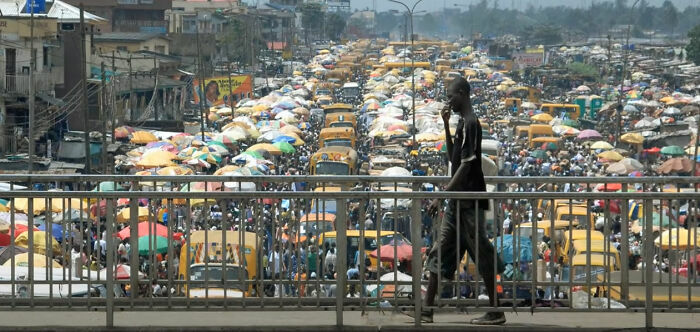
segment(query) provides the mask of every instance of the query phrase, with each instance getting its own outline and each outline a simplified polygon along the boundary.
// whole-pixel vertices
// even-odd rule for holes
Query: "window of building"
[[[127,47],[125,46],[117,46],[117,51],[121,52],[125,52],[127,51]]]
[[[155,46],[155,52],[164,54],[166,53],[165,48],[166,47],[162,45],[159,45]]]
[[[49,48],[45,46],[44,45],[42,54],[43,56],[43,62],[42,60],[43,67],[48,67],[49,65]]]
[[[147,51],[149,50],[149,47],[147,46],[143,46],[143,49]]]

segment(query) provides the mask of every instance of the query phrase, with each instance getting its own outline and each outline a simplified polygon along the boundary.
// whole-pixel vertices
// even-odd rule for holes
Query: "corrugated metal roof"
[[[53,3],[47,2],[48,12],[43,14],[35,14],[35,16],[44,16],[57,19],[61,23],[79,23],[80,19],[80,10],[76,7],[59,0],[54,0]],[[23,17],[31,15],[22,12],[26,5],[26,0],[0,0],[0,11],[2,12],[2,16],[21,16]],[[88,23],[95,23],[104,22],[108,20],[85,11],[84,14],[84,20]]]
[[[101,41],[114,41],[137,42],[146,41],[155,38],[159,38],[168,39],[165,35],[157,33],[139,32],[110,32],[108,33],[104,33],[94,36],[94,41],[98,42]]]

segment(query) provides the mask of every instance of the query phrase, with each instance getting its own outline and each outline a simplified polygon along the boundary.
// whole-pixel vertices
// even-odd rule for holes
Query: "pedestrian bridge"
[[[575,177],[487,177],[490,192],[443,192],[432,190],[450,179],[442,177],[290,176],[128,176],[0,175],[9,190],[0,194],[7,201],[0,215],[0,261],[0,306],[13,312],[42,311],[104,312],[104,327],[121,326],[114,313],[183,312],[195,319],[204,311],[279,312],[319,312],[318,317],[332,315],[334,327],[355,326],[358,322],[347,313],[383,313],[420,312],[426,281],[422,274],[425,255],[439,228],[440,217],[432,218],[426,211],[431,199],[489,199],[490,209],[484,216],[487,227],[462,232],[488,232],[494,246],[511,268],[497,278],[501,306],[493,309],[484,298],[475,262],[466,259],[458,262],[459,274],[453,281],[441,280],[436,312],[448,315],[496,310],[528,313],[547,312],[548,317],[598,312],[602,316],[638,313],[645,328],[655,327],[654,315],[696,313],[700,303],[698,279],[697,206],[700,194],[691,186],[700,182],[697,177],[601,178]],[[397,326],[421,326],[420,320],[396,320]],[[375,325],[391,325],[391,321],[378,318]],[[289,191],[293,183],[309,191]],[[326,254],[333,246],[338,251],[332,259]],[[158,321],[149,320],[146,325],[159,325]]]

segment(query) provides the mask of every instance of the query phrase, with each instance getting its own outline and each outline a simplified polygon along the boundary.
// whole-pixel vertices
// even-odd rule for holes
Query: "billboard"
[[[231,76],[231,88],[229,88],[229,76],[223,76],[208,78],[204,80],[204,99],[207,106],[229,105],[229,94],[233,94],[233,103],[244,98],[250,97],[252,93],[252,81],[250,76],[246,75],[239,75],[235,76]],[[195,79],[193,82],[194,94],[194,99],[195,103],[199,104],[201,92],[199,80]]]
[[[522,69],[528,67],[533,67],[542,66],[544,58],[544,53],[513,53],[513,60],[517,68]]]
[[[25,4],[25,13],[44,13],[46,8],[45,4],[45,0],[27,0]]]

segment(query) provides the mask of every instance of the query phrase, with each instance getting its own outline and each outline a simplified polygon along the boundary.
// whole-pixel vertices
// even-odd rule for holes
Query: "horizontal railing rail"
[[[3,190],[0,197],[7,201],[0,209],[0,241],[7,241],[0,254],[0,310],[105,310],[108,326],[114,326],[114,310],[302,310],[336,310],[337,324],[343,326],[343,312],[350,310],[384,310],[422,312],[428,271],[447,269],[447,278],[439,279],[437,305],[429,308],[439,312],[467,309],[471,311],[645,312],[647,327],[652,327],[654,312],[700,312],[699,253],[697,224],[699,193],[694,188],[700,181],[698,177],[595,178],[583,177],[488,177],[486,183],[497,185],[493,192],[461,192],[429,191],[423,184],[445,185],[447,177],[272,176],[0,175]],[[506,264],[504,273],[493,273],[499,299],[508,305],[495,307],[479,297],[487,281],[479,267],[485,242],[473,245],[474,258],[461,258],[467,236],[484,236]],[[439,244],[441,229],[452,222],[455,226],[453,249],[443,251]],[[490,209],[473,215],[473,221],[456,222],[480,207],[474,200],[488,200]],[[434,199],[450,201],[431,215],[430,204]],[[306,182],[301,192],[279,185]],[[541,184],[565,185],[545,192]],[[310,191],[314,188],[341,187],[332,191]],[[496,270],[496,256],[486,267]],[[617,192],[604,191],[611,185]]]

